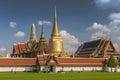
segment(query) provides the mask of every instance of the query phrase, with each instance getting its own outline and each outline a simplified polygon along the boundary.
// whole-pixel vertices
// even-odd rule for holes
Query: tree
[[[111,71],[112,73],[112,69],[116,67],[117,67],[117,61],[111,53],[108,63],[108,67],[111,67]]]

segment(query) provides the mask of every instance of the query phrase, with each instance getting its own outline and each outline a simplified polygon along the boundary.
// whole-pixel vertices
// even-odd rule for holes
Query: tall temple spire
[[[32,23],[31,27],[30,40],[31,41],[35,41],[36,39],[36,34],[35,29],[35,25],[36,24]]]
[[[50,40],[49,41],[49,51],[48,49],[50,55],[51,54],[52,54],[56,56],[62,56],[64,53],[63,45],[61,37],[59,32],[57,20],[56,8],[55,6],[54,14],[54,18],[53,27]]]
[[[60,36],[59,30],[58,29],[57,16],[56,12],[56,8],[55,6],[54,15],[54,19],[53,28],[51,36]]]

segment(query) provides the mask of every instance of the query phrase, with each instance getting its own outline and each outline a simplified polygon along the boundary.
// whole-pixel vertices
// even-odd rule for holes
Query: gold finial
[[[32,23],[31,27],[30,40],[31,41],[35,41],[36,39],[36,34],[35,29],[35,25],[36,24]]]

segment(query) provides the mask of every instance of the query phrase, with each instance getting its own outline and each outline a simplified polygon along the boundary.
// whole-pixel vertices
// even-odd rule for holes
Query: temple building
[[[105,58],[109,57],[110,54],[112,54],[116,56],[117,57],[119,57],[120,56],[120,52],[118,52],[113,44],[114,43],[110,40],[106,40],[108,39],[101,38],[101,39],[91,41],[85,42],[82,44],[80,46],[77,50],[75,54],[76,57],[91,58]]]
[[[48,45],[46,40],[44,36],[44,32],[43,25],[42,26],[42,31],[39,42],[36,38],[35,25],[36,24],[32,24],[31,29],[30,37],[29,41],[25,42],[27,43],[22,43],[14,44],[13,47],[13,54],[10,56],[15,57],[21,57],[32,58],[37,56],[38,55],[45,53],[47,53],[48,49]]]
[[[18,57],[33,58],[38,57],[36,56],[41,55],[48,54],[52,56],[65,57],[69,57],[69,55],[64,53],[64,51],[62,39],[60,35],[58,26],[57,17],[56,9],[55,7],[54,14],[53,29],[52,28],[51,36],[49,40],[49,42],[48,44],[45,38],[44,32],[43,21],[42,23],[42,27],[40,39],[38,41],[36,37],[35,24],[32,24],[31,29],[30,37],[29,41],[25,42],[27,43],[22,43],[14,44],[13,49],[12,57]],[[88,58],[108,58],[110,54],[112,54],[117,57],[119,57],[120,56],[120,52],[118,52],[114,46],[112,41],[110,40],[106,40],[108,39],[101,38],[101,39],[85,42],[82,44],[80,46],[77,50],[74,55],[75,57]]]
[[[42,29],[40,38],[39,42],[36,38],[35,25],[36,24],[32,24],[31,28],[30,39],[30,40],[25,43],[19,43],[14,45],[13,48],[13,52],[12,57],[23,57],[32,58],[37,57],[37,55],[49,54],[52,55],[59,56],[59,57],[63,56],[67,56],[69,55],[65,55],[64,52],[63,46],[62,39],[59,32],[56,13],[56,7],[54,13],[54,18],[53,27],[50,40],[49,41],[49,46],[45,38],[43,26],[43,21],[42,24]]]

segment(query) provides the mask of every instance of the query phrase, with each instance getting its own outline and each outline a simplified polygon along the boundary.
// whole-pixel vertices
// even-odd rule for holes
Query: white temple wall
[[[67,66],[65,67],[58,66],[55,68],[56,72],[61,71],[102,71],[104,69],[101,67],[69,67]]]
[[[110,72],[120,72],[120,67],[112,68],[112,71],[111,70],[110,66],[109,68],[108,66],[107,71]]]
[[[23,71],[32,71],[36,68],[34,67],[0,67],[0,72],[10,72]]]

